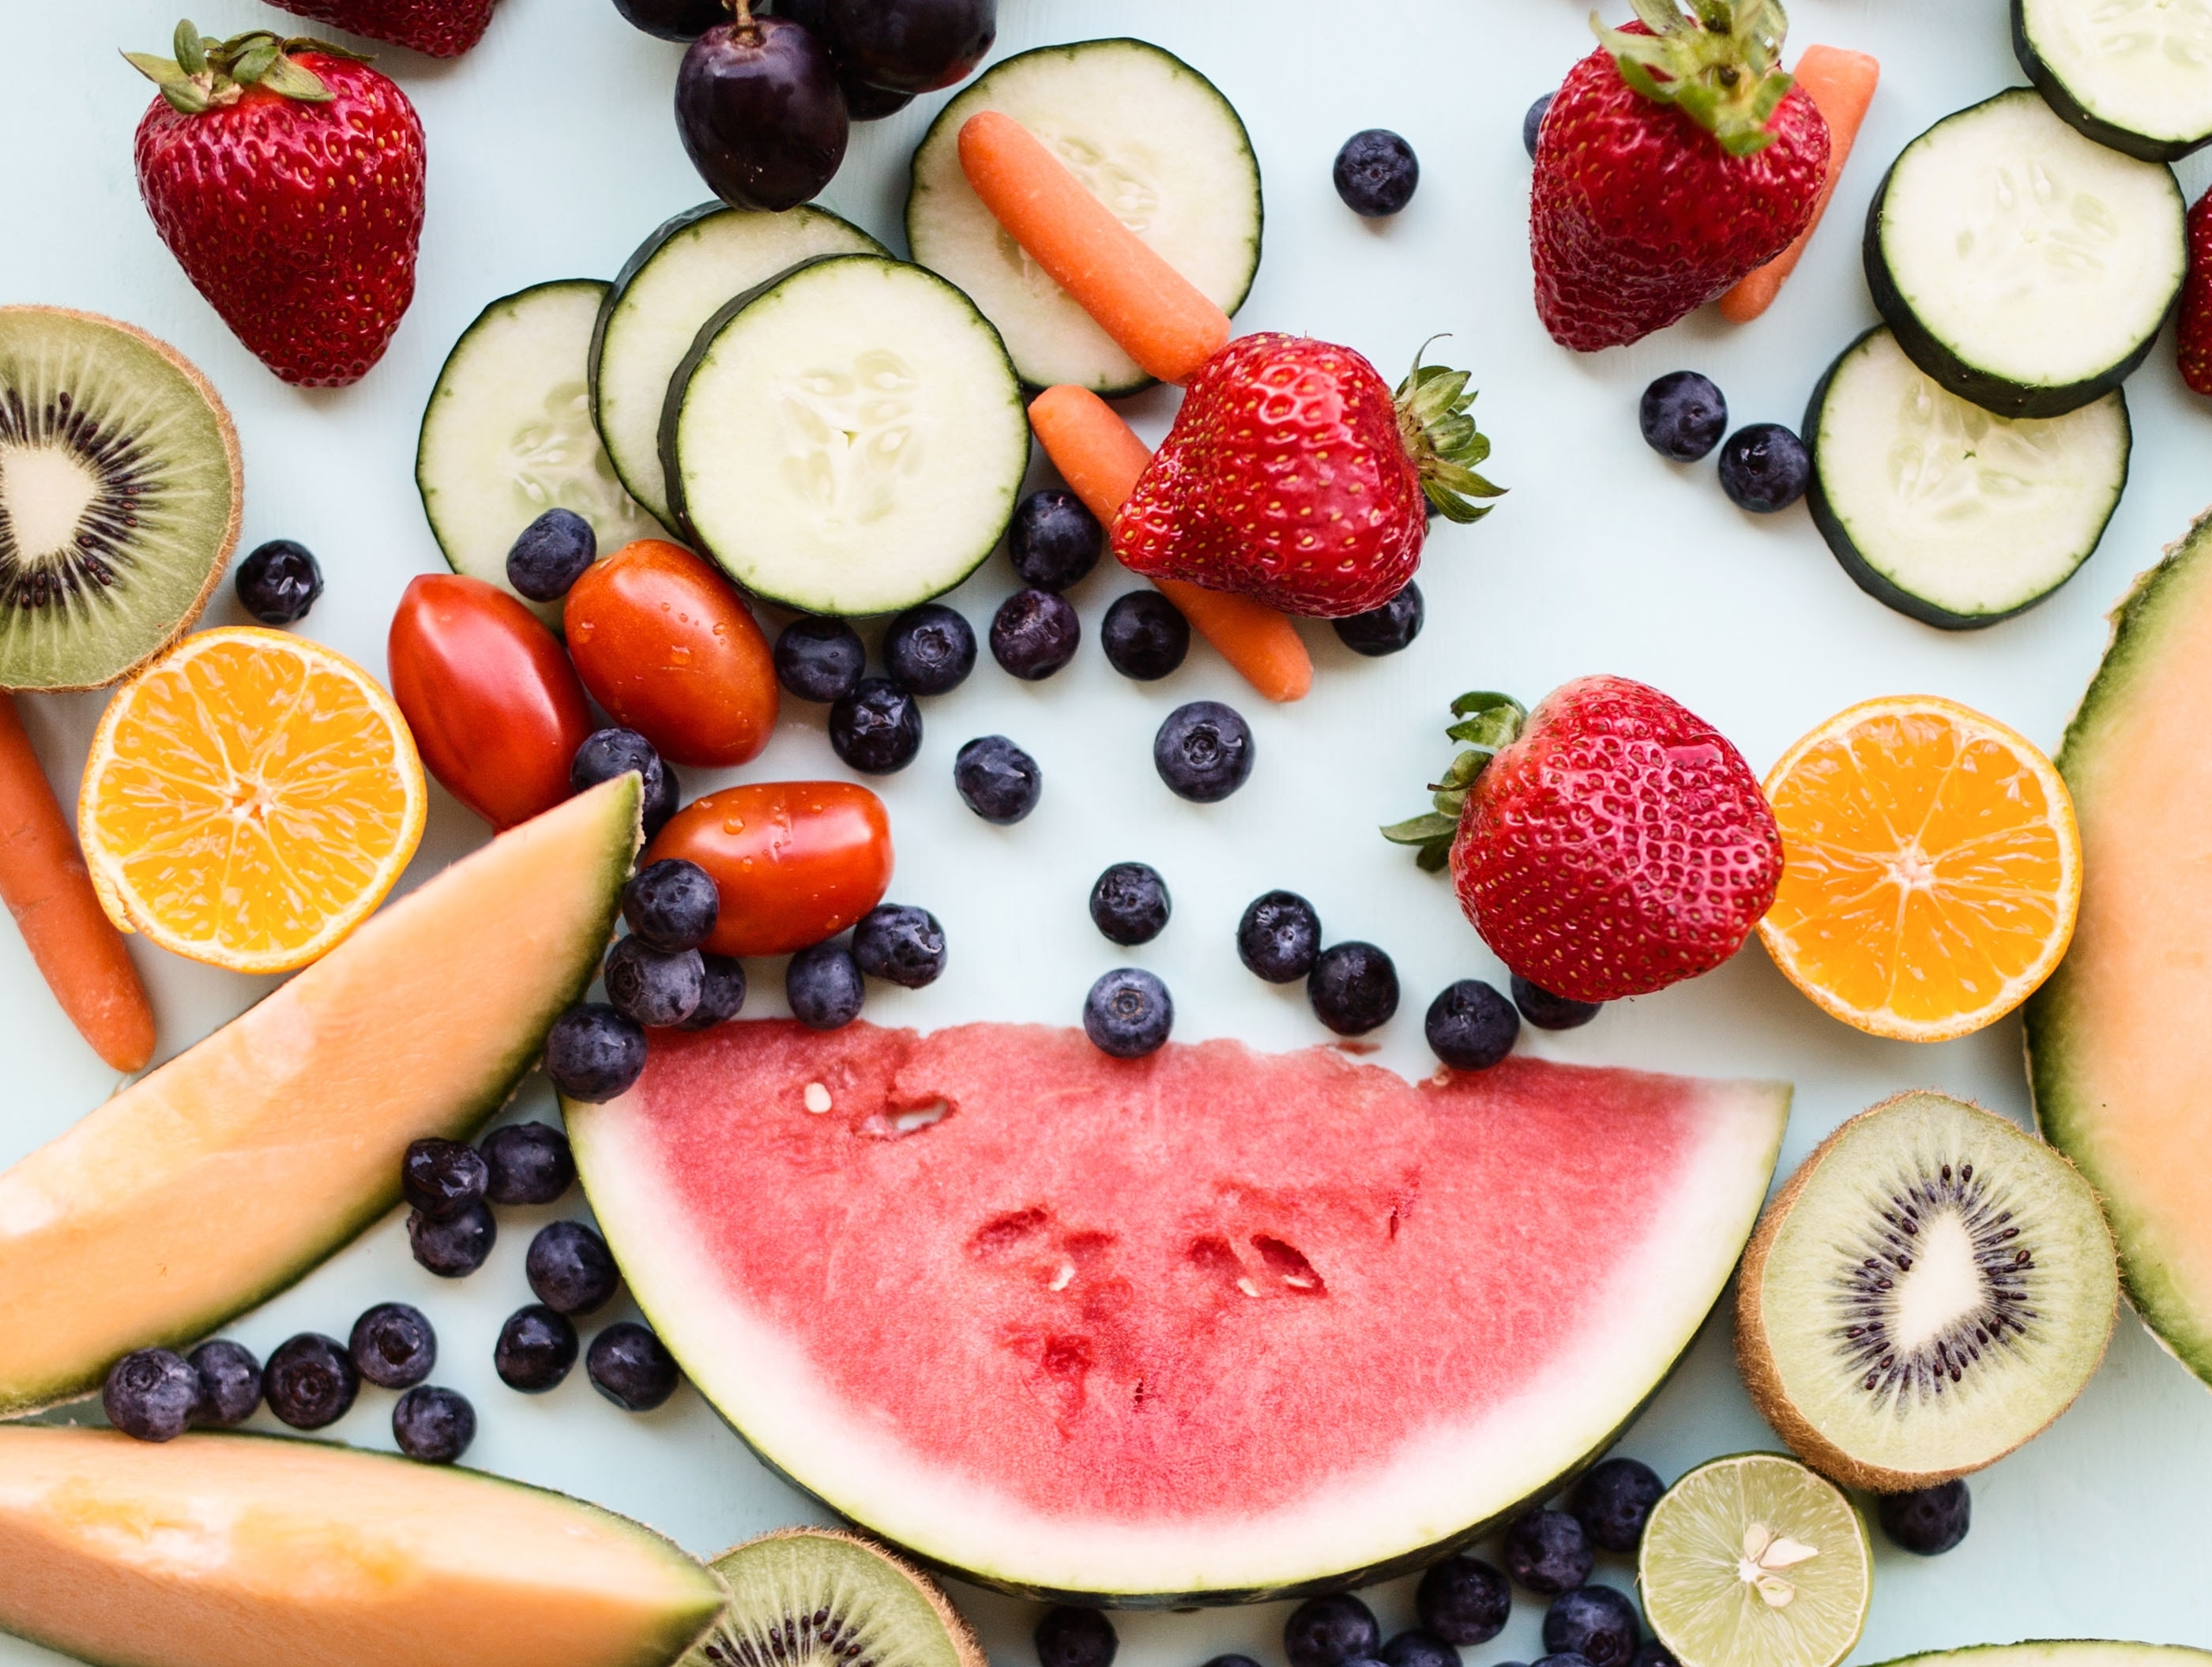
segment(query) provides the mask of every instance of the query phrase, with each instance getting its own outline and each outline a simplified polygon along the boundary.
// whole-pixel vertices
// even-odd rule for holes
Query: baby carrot
[[[1081,387],[1059,386],[1043,391],[1029,406],[1031,425],[1043,447],[1070,487],[1100,520],[1109,526],[1151,459],[1145,443],[1103,400]],[[1221,655],[1265,697],[1278,703],[1298,700],[1310,691],[1313,667],[1304,642],[1288,618],[1250,599],[1170,579],[1153,581]]]
[[[1879,75],[1878,60],[1866,54],[1814,44],[1805,50],[1793,72],[1820,113],[1829,128],[1832,148],[1826,179],[1817,198],[1812,220],[1802,233],[1771,262],[1746,277],[1720,299],[1720,312],[1730,323],[1747,323],[1769,308],[1802,257],[1826,208],[1875,90]]]
[[[0,691],[0,892],[44,977],[76,1028],[105,1062],[119,1071],[137,1071],[149,1062],[155,1048],[155,1024],[148,998],[118,932],[101,909],[75,839],[8,695]]]
[[[972,188],[1015,241],[1052,277],[1147,374],[1167,382],[1183,382],[1228,341],[1231,328],[1224,313],[1116,218],[1029,130],[1002,113],[985,110],[966,120],[957,137],[962,167]]]

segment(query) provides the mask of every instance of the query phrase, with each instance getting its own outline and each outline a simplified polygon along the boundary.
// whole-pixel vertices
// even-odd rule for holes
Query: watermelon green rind
[[[2212,1662],[2212,1652],[2186,1646],[2086,1640],[2030,1640],[2011,1645],[1982,1645],[1913,1655],[1879,1664],[1877,1667],[2201,1667]]]

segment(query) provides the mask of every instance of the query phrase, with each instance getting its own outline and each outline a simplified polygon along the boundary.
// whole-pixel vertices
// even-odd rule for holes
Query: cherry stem
[[[757,35],[757,30],[751,9],[750,0],[726,0],[726,3],[732,14],[733,28],[750,37]]]

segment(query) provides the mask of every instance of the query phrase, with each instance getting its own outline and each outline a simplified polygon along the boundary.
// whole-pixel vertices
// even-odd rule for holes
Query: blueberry
[[[1155,590],[1128,592],[1109,606],[1102,624],[1100,639],[1109,662],[1118,673],[1137,681],[1152,681],[1164,678],[1180,667],[1188,654],[1192,634],[1187,618],[1171,601]]]
[[[618,1097],[633,1085],[644,1068],[647,1044],[642,1028],[610,1006],[584,1002],[570,1008],[554,1022],[545,1044],[546,1069],[556,1090],[568,1098],[599,1104]]]
[[[772,654],[778,678],[787,691],[799,699],[825,703],[841,700],[858,687],[865,671],[866,648],[852,626],[842,618],[801,617],[785,627],[779,636]]]
[[[1303,896],[1279,889],[1261,895],[1247,907],[1237,928],[1237,943],[1239,958],[1249,971],[1273,984],[1291,983],[1309,976],[1320,952],[1321,925],[1314,908]]]
[[[280,1344],[270,1356],[264,1372],[264,1390],[270,1411],[283,1423],[301,1430],[320,1429],[339,1420],[352,1406],[359,1391],[359,1375],[349,1354],[335,1339],[313,1332],[299,1334]]]
[[[543,1304],[532,1304],[519,1309],[504,1322],[495,1343],[493,1363],[499,1376],[509,1387],[526,1393],[538,1394],[550,1390],[563,1380],[577,1359],[580,1341],[569,1318]]]
[[[1037,681],[1050,677],[1073,659],[1080,642],[1080,622],[1073,606],[1054,592],[1030,587],[1013,593],[1000,606],[989,629],[989,641],[994,657],[1008,673],[1024,681]]]
[[[701,954],[696,948],[668,952],[649,948],[640,937],[622,938],[607,955],[603,974],[608,1001],[616,1011],[642,1026],[662,1029],[680,1024],[695,1012],[703,994],[704,970]]]
[[[1552,1597],[1583,1585],[1594,1567],[1594,1554],[1579,1523],[1570,1513],[1540,1509],[1523,1515],[1508,1527],[1501,1546],[1505,1569],[1515,1583],[1533,1592]]]
[[[1351,1037],[1366,1034],[1390,1019],[1399,1005],[1400,989],[1395,965],[1389,955],[1372,944],[1354,940],[1332,946],[1320,953],[1308,978],[1308,997],[1314,1012],[1326,1027],[1340,1035]]]
[[[440,1387],[422,1385],[410,1389],[394,1405],[392,1424],[395,1443],[405,1457],[421,1463],[451,1463],[459,1459],[471,1442],[476,1431],[476,1415],[471,1403],[459,1392]]]
[[[1506,1577],[1492,1564],[1463,1554],[1455,1554],[1431,1566],[1423,1575],[1415,1591],[1415,1610],[1424,1629],[1455,1646],[1473,1646],[1486,1642],[1501,1632],[1510,1615],[1511,1593]]]
[[[557,1313],[572,1316],[593,1312],[612,1298],[621,1280],[617,1264],[603,1238],[590,1226],[570,1220],[549,1223],[534,1236],[526,1256],[526,1279],[538,1300]]]
[[[411,1251],[417,1263],[441,1278],[461,1278],[474,1273],[485,1262],[496,1239],[495,1219],[488,1205],[479,1202],[450,1221],[433,1221],[418,1211],[410,1211],[407,1224]]]
[[[1201,701],[1188,703],[1171,712],[1156,733],[1152,753],[1157,771],[1171,792],[1192,802],[1213,803],[1226,798],[1243,785],[1253,767],[1255,743],[1247,723],[1233,709],[1217,702]]]
[[[676,1028],[687,1031],[706,1030],[735,1017],[742,1008],[747,995],[746,976],[741,963],[734,958],[702,952],[702,983],[700,1005]]]
[[[1624,1554],[1636,1552],[1650,1512],[1666,1489],[1653,1469],[1632,1458],[1610,1458],[1595,1466],[1576,1484],[1569,1506],[1594,1546],[1600,1549]]]
[[[192,1421],[200,1427],[226,1428],[243,1423],[259,1406],[262,1396],[262,1366],[255,1355],[241,1345],[228,1339],[216,1339],[201,1344],[186,1357],[200,1378],[200,1400]]]
[[[1101,1050],[1116,1058],[1137,1058],[1155,1051],[1167,1041],[1172,1028],[1174,1014],[1173,1001],[1164,984],[1153,974],[1139,969],[1124,968],[1109,971],[1094,983],[1086,997],[1082,1021],[1087,1036]]]
[[[674,952],[698,946],[712,932],[719,918],[719,893],[714,879],[700,866],[681,859],[667,859],[650,863],[629,879],[622,892],[622,912],[632,934],[653,949]]]
[[[125,1354],[109,1369],[103,1389],[103,1407],[111,1426],[141,1441],[166,1442],[184,1433],[201,1403],[204,1390],[199,1373],[184,1357],[167,1348],[147,1348]]]
[[[514,591],[532,600],[547,604],[562,598],[597,557],[596,533],[591,524],[574,511],[556,507],[542,513],[522,531],[510,549],[506,560],[507,576]]]
[[[1284,1622],[1284,1643],[1290,1667],[1340,1667],[1340,1664],[1374,1658],[1382,1645],[1381,1628],[1373,1613],[1363,1601],[1350,1593],[1333,1593],[1310,1598],[1298,1606]]]
[[[1879,1496],[1877,1513],[1887,1536],[1901,1549],[1920,1556],[1936,1556],[1954,1548],[1966,1536],[1971,1523],[1971,1495],[1965,1480],[1954,1480],[1928,1488]]]
[[[883,644],[884,659],[891,679],[915,696],[937,696],[951,691],[966,679],[974,667],[977,653],[976,639],[967,620],[954,609],[933,602],[910,608],[896,618],[887,630]]]
[[[854,770],[873,775],[891,774],[908,767],[918,752],[923,738],[921,709],[911,695],[887,678],[866,678],[833,705],[827,725],[830,741],[838,757]]]
[[[1804,443],[1791,429],[1776,423],[1750,423],[1728,437],[1721,450],[1717,471],[1723,491],[1740,508],[1755,514],[1778,513],[1802,499],[1811,480],[1811,460]]]
[[[601,1395],[629,1412],[650,1411],[667,1402],[680,1379],[680,1372],[672,1356],[653,1331],[642,1324],[625,1321],[605,1327],[593,1341],[586,1355],[587,1377]]]
[[[1584,1657],[1574,1652],[1547,1653],[1538,1658],[1532,1667],[1595,1667]]]
[[[917,906],[885,903],[872,910],[855,927],[852,946],[853,958],[864,974],[911,989],[920,989],[935,981],[943,972],[948,954],[942,925],[933,914]]]
[[[664,764],[659,770],[657,786],[653,781],[647,782],[641,808],[642,832],[649,841],[674,817],[681,803],[681,783],[675,768]]]
[[[563,1132],[543,1122],[531,1122],[500,1128],[486,1137],[481,1148],[489,1170],[486,1196],[490,1202],[503,1205],[540,1205],[553,1202],[565,1193],[576,1177],[570,1146]]]
[[[1049,1610],[1039,1622],[1033,1636],[1040,1667],[1109,1667],[1117,1652],[1119,1639],[1106,1615],[1095,1609],[1062,1607]]]
[[[1026,585],[1054,593],[1066,590],[1086,576],[1098,563],[1105,542],[1103,526],[1075,494],[1063,488],[1046,488],[1030,494],[1019,503],[1008,532],[1009,550],[1015,571]]]
[[[988,822],[1008,826],[1026,818],[1036,806],[1041,794],[1041,770],[1033,757],[1000,734],[978,738],[963,745],[956,757],[954,770],[955,787],[970,810]]]
[[[865,1002],[865,988],[860,970],[852,952],[841,944],[829,941],[793,954],[786,970],[787,999],[794,1017],[812,1030],[830,1031],[842,1028],[857,1018]]]
[[[1522,1015],[1530,1025],[1545,1031],[1561,1031],[1581,1027],[1596,1017],[1603,1004],[1581,1001],[1547,992],[1516,973],[1511,976],[1510,986],[1513,1001]]]
[[[1343,144],[1334,161],[1333,179],[1338,195],[1352,211],[1364,218],[1388,217],[1403,210],[1415,192],[1419,174],[1418,161],[1411,147],[1400,135],[1386,130],[1370,129],[1355,134]]]
[[[681,787],[673,769],[665,765],[650,743],[635,732],[617,727],[594,731],[580,747],[571,764],[571,788],[578,793],[628,771],[635,770],[642,776],[642,811],[644,832],[649,839],[675,814]]]
[[[1448,987],[1437,996],[1427,1011],[1425,1025],[1427,1042],[1440,1062],[1456,1071],[1480,1071],[1492,1067],[1510,1054],[1518,1037],[1522,1019],[1511,1002],[1485,981],[1464,978]]]
[[[410,1143],[402,1164],[402,1190],[407,1202],[433,1220],[449,1220],[480,1201],[484,1195],[489,1173],[484,1159],[473,1147],[461,1142],[438,1138],[424,1138]]]
[[[1646,1639],[1638,1647],[1632,1660],[1631,1667],[1679,1667],[1679,1664],[1671,1651],[1656,1639]]]
[[[425,1380],[434,1365],[437,1351],[435,1334],[426,1317],[410,1304],[387,1303],[371,1307],[356,1319],[349,1341],[349,1356],[362,1378],[386,1389],[408,1389]]]
[[[1128,861],[1113,865],[1103,871],[1090,893],[1089,910],[1096,928],[1110,941],[1127,947],[1153,940],[1166,928],[1171,910],[1171,898],[1163,878],[1149,865]]]
[[[1542,1637],[1547,1652],[1578,1655],[1595,1667],[1630,1667],[1642,1633],[1635,1604],[1614,1587],[1589,1584],[1563,1592],[1554,1598],[1544,1618]]]
[[[1525,149],[1532,161],[1535,157],[1542,121],[1556,95],[1547,92],[1533,101],[1522,117],[1522,135]]]
[[[1383,657],[1399,653],[1409,646],[1419,635],[1425,622],[1425,601],[1417,584],[1410,581],[1389,601],[1367,612],[1334,620],[1332,626],[1341,642],[1352,651],[1365,657]]]
[[[1249,1657],[1231,1653],[1211,1658],[1202,1667],[1261,1667],[1261,1664]]]
[[[290,539],[276,539],[260,545],[239,564],[234,579],[235,592],[242,607],[259,623],[271,626],[290,625],[307,616],[325,586],[317,558],[304,546]]]
[[[1457,1648],[1438,1637],[1424,1630],[1413,1629],[1398,1633],[1383,1645],[1378,1659],[1388,1667],[1461,1667],[1461,1658]]]
[[[1719,386],[1700,374],[1681,369],[1659,377],[1647,386],[1640,401],[1639,417],[1643,437],[1654,450],[1673,460],[1684,463],[1698,461],[1711,453],[1726,432],[1729,410]]]

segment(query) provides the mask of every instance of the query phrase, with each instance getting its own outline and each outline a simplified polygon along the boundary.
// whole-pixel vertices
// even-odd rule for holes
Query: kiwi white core
[[[0,508],[22,558],[34,562],[58,557],[76,539],[88,512],[94,507],[100,490],[98,478],[81,460],[55,447],[0,447]]]

